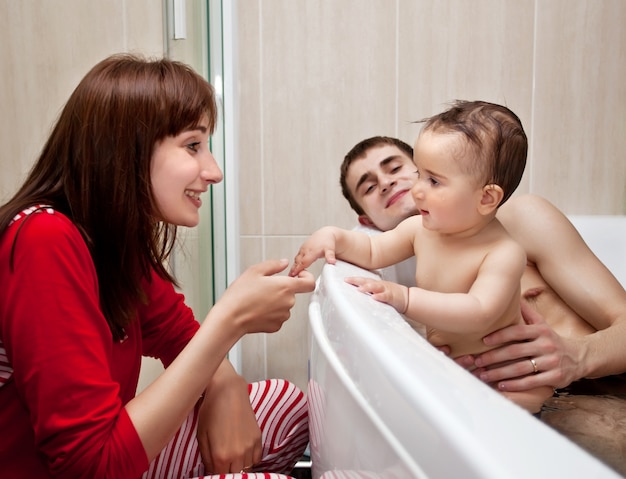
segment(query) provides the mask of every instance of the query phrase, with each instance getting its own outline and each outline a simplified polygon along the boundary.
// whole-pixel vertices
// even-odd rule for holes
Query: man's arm
[[[487,366],[502,361],[519,359],[528,363],[527,358],[532,357],[540,367],[540,374],[505,382],[506,390],[516,390],[545,385],[562,388],[575,380],[585,377],[600,377],[626,371],[626,357],[623,353],[623,345],[626,341],[626,291],[589,249],[567,217],[545,199],[534,195],[525,195],[511,200],[500,209],[498,217],[513,237],[525,249],[529,262],[534,263],[544,280],[563,300],[570,308],[596,328],[597,332],[581,338],[564,338],[554,334],[535,315],[528,319],[529,325],[507,328],[491,335],[485,340],[489,345],[504,344],[511,341],[529,341],[525,343],[508,346],[483,354],[477,362],[477,366]],[[513,377],[517,373],[512,366],[481,372],[481,378],[488,381],[496,381]],[[546,320],[549,326],[551,318],[547,317]]]
[[[513,237],[525,249],[529,262],[534,264],[545,281],[565,302],[572,309],[598,330],[606,329],[619,319],[626,319],[626,308],[624,308],[626,297],[625,290],[610,272],[591,251],[567,217],[548,201],[536,195],[525,195],[502,207],[499,218]]]

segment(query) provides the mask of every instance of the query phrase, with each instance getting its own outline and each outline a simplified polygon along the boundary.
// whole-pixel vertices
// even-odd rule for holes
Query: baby
[[[452,357],[483,352],[488,349],[481,340],[485,335],[506,326],[523,322],[520,311],[520,280],[526,264],[525,252],[511,237],[496,218],[497,208],[509,198],[519,184],[525,167],[527,151],[527,139],[519,118],[507,107],[480,101],[458,101],[447,110],[426,120],[415,144],[414,155],[418,179],[410,191],[421,214],[406,219],[395,228],[376,236],[334,227],[323,227],[304,242],[295,258],[290,274],[295,275],[323,256],[332,265],[338,258],[368,269],[377,269],[397,263],[413,255],[417,258],[416,287],[365,278],[345,278],[352,284],[375,299],[389,304],[402,314],[425,325],[429,342],[436,346],[449,345]],[[552,388],[544,387],[528,391],[503,393],[517,404],[534,413],[539,411],[544,400],[553,394]]]

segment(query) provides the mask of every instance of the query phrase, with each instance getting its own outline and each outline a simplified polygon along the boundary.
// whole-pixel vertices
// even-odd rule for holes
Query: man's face
[[[412,187],[417,179],[416,168],[413,160],[397,147],[390,145],[382,145],[369,150],[364,157],[353,161],[348,170],[346,177],[346,183],[356,201],[366,213],[366,217],[360,217],[360,221],[364,224],[376,227],[383,231],[391,229],[408,217],[418,213],[414,200],[410,192]]]

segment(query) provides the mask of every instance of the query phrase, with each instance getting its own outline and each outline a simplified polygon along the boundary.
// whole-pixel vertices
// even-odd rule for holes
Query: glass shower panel
[[[165,0],[167,31],[167,43],[165,51],[168,57],[188,64],[210,81],[215,89],[218,108],[218,125],[210,140],[211,150],[222,170],[226,172],[224,148],[224,116],[222,56],[222,22],[221,1],[201,0]],[[227,265],[225,181],[217,185],[213,185],[204,198],[205,204],[200,210],[201,221],[197,228],[181,228],[181,241],[174,256],[173,265],[174,271],[181,282],[182,288],[198,317],[202,318],[227,285],[226,272]]]
[[[232,85],[233,55],[231,29],[224,35],[224,25],[232,25],[233,12],[231,2],[224,3],[220,0],[164,0],[167,37],[165,50],[168,57],[188,64],[205,77],[215,88],[218,111],[218,121],[215,131],[210,140],[210,148],[224,175],[224,181],[211,187],[204,197],[204,203],[200,211],[200,224],[195,228],[180,228],[180,243],[173,254],[172,267],[184,293],[197,318],[202,320],[216,299],[239,274],[238,245],[237,181],[238,177],[235,162],[233,103]],[[238,344],[228,355],[236,369],[240,371],[239,350]]]

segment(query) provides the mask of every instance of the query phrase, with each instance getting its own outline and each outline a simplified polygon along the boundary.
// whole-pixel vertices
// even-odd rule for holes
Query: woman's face
[[[192,227],[197,225],[199,221],[199,209],[202,203],[200,195],[208,190],[208,186],[219,182],[224,178],[221,171],[209,149],[208,143],[210,134],[208,127],[208,118],[203,118],[198,125],[173,137],[169,136],[156,144],[151,160],[151,181],[153,193],[158,207],[158,220],[166,222],[174,225]]]

